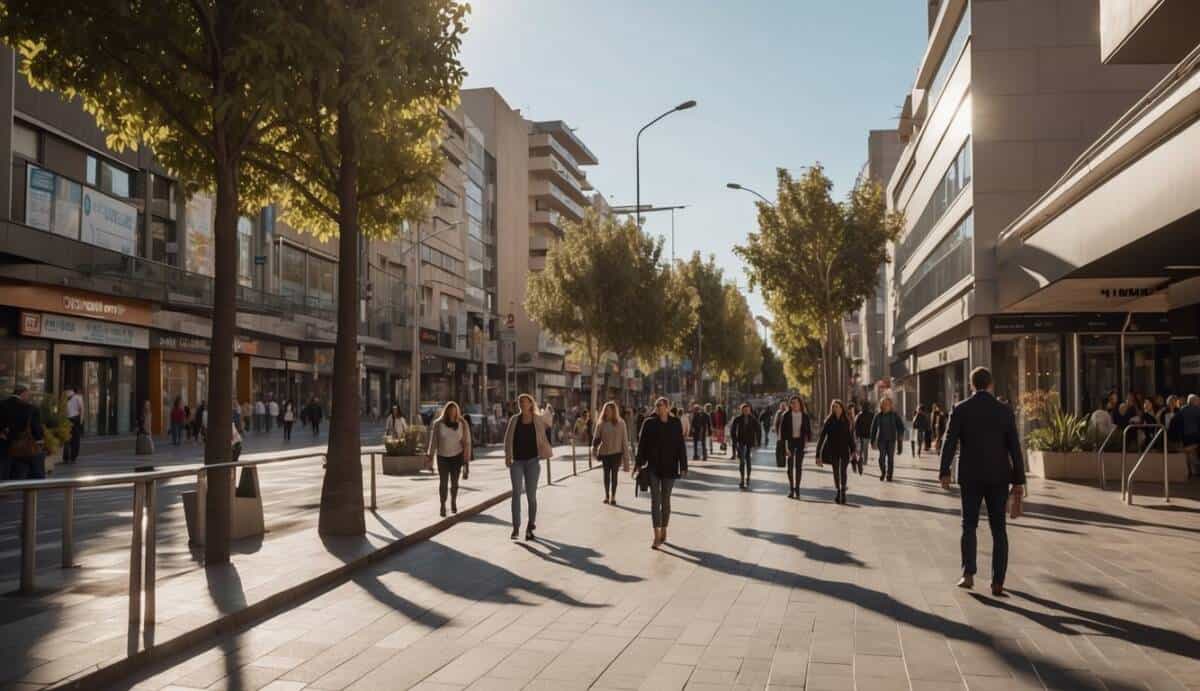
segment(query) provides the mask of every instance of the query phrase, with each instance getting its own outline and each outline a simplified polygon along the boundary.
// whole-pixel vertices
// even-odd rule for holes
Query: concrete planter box
[[[242,469],[241,478],[233,492],[231,512],[231,539],[235,540],[251,537],[261,537],[265,532],[263,504],[256,467],[250,466]],[[204,544],[203,526],[198,525],[197,491],[189,491],[181,494],[190,544],[199,545]]]
[[[1096,452],[1045,452],[1030,449],[1027,453],[1029,474],[1051,480],[1080,481],[1099,481],[1099,470]],[[1150,452],[1133,479],[1137,482],[1162,482],[1162,454],[1160,449]],[[1187,480],[1186,456],[1182,453],[1169,453],[1168,458],[1168,476],[1171,483],[1181,483]],[[1102,454],[1107,482],[1120,486],[1121,453],[1106,452]],[[1127,472],[1132,469],[1142,451],[1130,451],[1127,458]]]
[[[422,456],[382,455],[382,472],[386,475],[409,475],[417,473],[426,467],[427,458]]]

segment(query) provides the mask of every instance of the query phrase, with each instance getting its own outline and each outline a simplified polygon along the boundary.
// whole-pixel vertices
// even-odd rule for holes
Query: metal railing
[[[1113,435],[1118,432],[1121,428],[1114,426],[1107,435],[1102,443],[1097,450],[1097,458],[1098,470],[1100,481],[1100,488],[1106,491],[1106,470],[1103,455]]]
[[[1153,450],[1156,442],[1161,438],[1162,442],[1163,464],[1163,498],[1165,502],[1170,502],[1169,487],[1169,464],[1168,441],[1166,435],[1166,428],[1160,424],[1139,424],[1126,426],[1122,434],[1122,450],[1121,479],[1122,501],[1131,506],[1133,502],[1133,496],[1132,479],[1149,453]],[[1126,474],[1128,432],[1140,429],[1156,430],[1149,443],[1143,451],[1131,470]]]
[[[39,492],[62,489],[64,502],[61,538],[61,566],[66,569],[74,566],[74,512],[75,489],[133,485],[129,580],[129,625],[133,630],[141,619],[146,628],[154,627],[157,542],[158,487],[162,482],[183,477],[196,476],[196,542],[203,542],[208,473],[229,471],[230,497],[237,495],[233,484],[237,468],[255,468],[262,465],[320,458],[323,464],[328,461],[326,452],[299,452],[211,465],[197,465],[158,471],[125,473],[69,479],[24,480],[0,483],[0,494],[21,493],[23,498],[21,530],[21,567],[19,592],[28,596],[36,590],[37,508]],[[377,509],[376,457],[384,452],[383,447],[372,446],[361,449],[360,456],[370,456],[369,509]],[[146,601],[144,611],[142,606],[142,592]]]

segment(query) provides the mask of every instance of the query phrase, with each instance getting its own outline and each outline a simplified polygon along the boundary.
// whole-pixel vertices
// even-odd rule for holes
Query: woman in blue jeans
[[[525,540],[535,540],[537,502],[536,491],[540,470],[540,459],[551,459],[552,449],[547,438],[547,427],[541,415],[536,412],[534,398],[528,394],[522,394],[518,397],[519,413],[509,419],[505,434],[505,462],[509,469],[512,487],[511,507],[512,511],[512,540],[518,539],[521,520],[521,494],[526,494],[529,507],[529,517],[526,529]]]
[[[651,497],[651,517],[654,536],[651,547],[656,550],[666,541],[671,509],[671,496],[675,480],[686,475],[688,469],[686,443],[679,418],[670,414],[668,400],[660,397],[655,403],[655,413],[643,423],[639,436],[636,466],[633,472],[635,478],[642,469],[647,470],[649,490]]]

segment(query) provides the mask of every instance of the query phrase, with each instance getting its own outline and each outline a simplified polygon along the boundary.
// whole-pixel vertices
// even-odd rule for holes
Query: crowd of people
[[[1200,397],[1194,394],[1184,397],[1173,395],[1164,397],[1160,395],[1147,396],[1134,392],[1129,393],[1123,401],[1115,390],[1099,401],[1087,421],[1087,436],[1101,444],[1107,441],[1117,449],[1122,445],[1122,436],[1127,444],[1144,448],[1154,443],[1161,443],[1160,433],[1165,433],[1168,446],[1183,450],[1187,455],[1189,477],[1200,474],[1200,454],[1196,453],[1200,445]]]
[[[281,403],[268,396],[260,398],[253,403],[246,401],[233,403],[233,420],[235,431],[239,437],[252,433],[269,434],[276,428],[282,431],[284,441],[291,441],[294,424],[298,419],[302,426],[310,430],[313,437],[319,436],[321,423],[325,416],[324,408],[316,396],[302,406],[290,400],[286,400]],[[168,418],[170,443],[176,447],[188,443],[206,444],[208,425],[208,405],[203,400],[194,408],[185,403],[178,395],[173,401]]]

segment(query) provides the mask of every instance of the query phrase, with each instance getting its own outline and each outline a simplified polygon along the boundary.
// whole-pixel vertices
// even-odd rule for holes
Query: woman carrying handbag
[[[603,480],[605,495],[604,503],[616,505],[616,491],[618,475],[622,467],[628,469],[630,453],[629,439],[626,422],[619,416],[616,403],[610,400],[603,405],[592,444],[594,454],[603,464]]]
[[[841,400],[836,399],[831,402],[829,414],[822,426],[817,448],[817,462],[819,466],[829,462],[832,466],[836,490],[835,504],[846,504],[846,498],[849,464],[856,451],[853,431],[844,405]]]
[[[688,467],[686,445],[680,421],[669,413],[669,404],[666,398],[658,398],[655,403],[655,414],[644,422],[639,436],[637,460],[634,474],[640,484],[648,485],[651,496],[651,515],[654,537],[651,547],[655,550],[666,541],[670,514],[671,493],[676,479],[686,476]]]
[[[430,429],[428,455],[431,463],[436,457],[439,480],[440,516],[447,516],[446,503],[448,492],[451,503],[451,513],[457,513],[457,497],[460,474],[467,468],[472,456],[472,443],[469,423],[462,415],[457,402],[452,401],[445,404],[440,415],[433,423]]]

